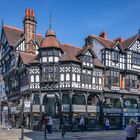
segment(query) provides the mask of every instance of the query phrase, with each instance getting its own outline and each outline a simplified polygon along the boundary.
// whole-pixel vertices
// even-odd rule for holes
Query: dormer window
[[[113,51],[112,54],[112,60],[116,62],[119,62],[119,52],[115,51]]]
[[[85,66],[92,67],[93,65],[93,60],[92,56],[88,56],[86,55],[82,57],[83,65]]]

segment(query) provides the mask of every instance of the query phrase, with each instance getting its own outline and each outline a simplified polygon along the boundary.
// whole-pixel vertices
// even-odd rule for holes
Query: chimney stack
[[[34,10],[30,9],[26,9],[25,13],[24,22],[23,20],[24,26],[25,41],[25,46],[26,52],[30,53],[35,54],[35,45],[32,44],[35,44],[36,38],[36,24],[37,24]],[[31,44],[29,43],[32,42]]]
[[[120,42],[121,43],[125,40],[121,37],[116,38],[114,41],[116,42]]]
[[[103,38],[107,38],[107,33],[105,32],[101,32],[99,36]]]

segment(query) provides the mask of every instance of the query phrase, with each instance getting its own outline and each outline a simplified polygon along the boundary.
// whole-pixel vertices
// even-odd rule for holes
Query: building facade
[[[85,117],[86,129],[96,129],[102,127],[104,122],[104,118],[108,117],[110,120],[112,128],[116,129],[124,128],[129,118],[133,117],[137,120],[139,120],[139,71],[139,34],[126,40],[120,38],[113,40],[107,40],[105,32],[101,33],[100,36],[91,35],[86,38],[84,47],[78,47],[66,44],[61,44],[51,26],[44,37],[36,33],[36,29],[37,23],[34,11],[30,9],[26,9],[23,24],[24,22],[24,28],[23,30],[7,25],[3,25],[1,35],[1,65],[3,77],[5,84],[5,92],[7,96],[8,118],[11,122],[13,126],[17,126],[21,125],[21,114],[23,113],[23,118],[25,127],[39,129],[41,125],[41,120],[44,115],[51,115],[54,120],[54,129],[59,129],[60,125],[65,123],[70,125],[73,130],[79,129],[79,121],[81,116]]]

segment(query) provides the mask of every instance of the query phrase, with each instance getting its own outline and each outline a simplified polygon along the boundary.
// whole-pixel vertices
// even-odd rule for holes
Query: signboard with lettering
[[[25,109],[26,108],[30,108],[31,104],[31,102],[29,101],[25,101],[24,104]]]

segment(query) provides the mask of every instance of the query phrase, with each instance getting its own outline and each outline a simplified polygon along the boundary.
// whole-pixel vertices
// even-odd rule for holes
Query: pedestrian
[[[106,118],[105,123],[105,130],[108,131],[110,127],[110,122],[108,118]]]
[[[126,136],[126,140],[136,140],[137,134],[136,124],[134,120],[132,119],[129,120],[129,125],[127,126],[125,130],[127,135]]]
[[[49,116],[48,119],[47,127],[49,135],[50,134],[52,133],[52,129],[53,121],[51,116]]]
[[[84,130],[85,122],[85,120],[83,116],[81,116],[79,123],[80,129],[83,130]]]

